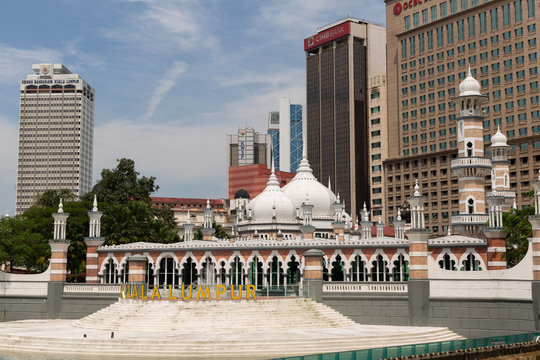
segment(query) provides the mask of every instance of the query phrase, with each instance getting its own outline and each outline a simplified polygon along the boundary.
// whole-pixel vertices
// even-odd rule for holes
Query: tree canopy
[[[48,242],[53,236],[53,221],[52,214],[57,211],[60,198],[63,198],[64,212],[70,213],[67,223],[66,237],[70,242],[67,267],[69,272],[73,274],[85,272],[86,248],[84,238],[88,236],[89,222],[88,211],[92,209],[93,197],[97,195],[99,210],[103,212],[101,234],[106,240],[107,245],[128,243],[141,241],[167,243],[180,241],[177,231],[173,212],[170,207],[152,208],[150,195],[159,188],[155,183],[155,177],[138,176],[133,159],[119,159],[116,168],[103,170],[94,192],[86,194],[77,202],[71,190],[48,190],[41,195],[35,204],[21,215],[13,218],[4,218],[0,220],[0,263],[8,262],[13,266],[23,267],[30,271],[42,271],[46,269],[50,255],[50,249]]]

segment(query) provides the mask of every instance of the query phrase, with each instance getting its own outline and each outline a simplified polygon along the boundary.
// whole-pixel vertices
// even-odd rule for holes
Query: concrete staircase
[[[384,326],[358,324],[327,306],[305,299],[288,299],[225,301],[138,301],[123,299],[110,306],[79,320],[33,320],[4,323],[0,324],[0,352],[9,351],[58,354],[59,358],[71,354],[77,358],[108,355],[116,357],[134,358],[138,357],[225,358],[264,358],[341,351],[457,339],[461,337],[445,328]]]

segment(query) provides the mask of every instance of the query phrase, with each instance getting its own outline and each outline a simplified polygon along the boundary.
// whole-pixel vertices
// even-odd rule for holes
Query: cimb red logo
[[[430,1],[428,0],[408,0],[410,1],[398,2],[394,5],[393,10],[394,15],[400,15],[402,11],[403,11],[421,4],[424,2]]]

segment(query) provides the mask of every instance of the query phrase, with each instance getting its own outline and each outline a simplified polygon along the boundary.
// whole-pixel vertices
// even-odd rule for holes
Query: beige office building
[[[16,213],[21,214],[31,206],[44,191],[58,189],[71,189],[78,198],[92,189],[94,111],[94,102],[95,90],[77,74],[73,74],[61,64],[33,64],[32,69],[35,73],[20,81],[20,115],[17,184],[16,193]]]
[[[457,113],[453,100],[458,94],[458,84],[466,77],[469,65],[472,75],[481,83],[481,93],[487,95],[487,101],[482,104],[483,116],[483,140],[487,150],[491,135],[497,132],[497,126],[506,135],[512,148],[510,155],[510,189],[517,192],[517,207],[532,203],[526,195],[540,166],[540,114],[538,84],[537,38],[538,19],[534,14],[540,10],[534,0],[409,0],[405,1],[387,0],[386,5],[387,33],[387,74],[388,116],[388,159],[384,161],[384,175],[386,182],[386,221],[393,221],[399,208],[404,206],[417,178],[422,185],[423,192],[431,199],[426,208],[427,225],[436,236],[446,233],[451,217],[459,212],[458,178],[450,172],[451,161],[458,154]],[[486,185],[490,190],[491,180],[487,176]]]

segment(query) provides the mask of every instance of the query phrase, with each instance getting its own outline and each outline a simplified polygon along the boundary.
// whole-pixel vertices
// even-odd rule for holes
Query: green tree
[[[62,189],[60,190],[48,190],[41,194],[37,201],[36,205],[44,207],[57,207],[61,198],[64,201],[74,201],[76,198],[74,194],[71,190],[67,189]]]
[[[532,228],[527,216],[534,215],[534,206],[528,206],[520,210],[514,208],[508,213],[504,213],[503,216],[504,230],[507,234],[506,241],[506,259],[509,267],[514,266],[522,260],[528,250],[528,238],[532,237]]]
[[[116,169],[103,169],[101,173],[101,177],[96,186],[96,191],[94,192],[98,197],[100,201],[106,204],[121,204],[125,205],[132,201],[140,201],[151,204],[150,195],[159,189],[159,186],[155,184],[156,177],[139,177],[139,173],[135,169],[135,164],[133,160],[123,158],[116,161],[118,162]],[[93,195],[87,195],[86,199],[90,200],[88,196],[93,197]]]

